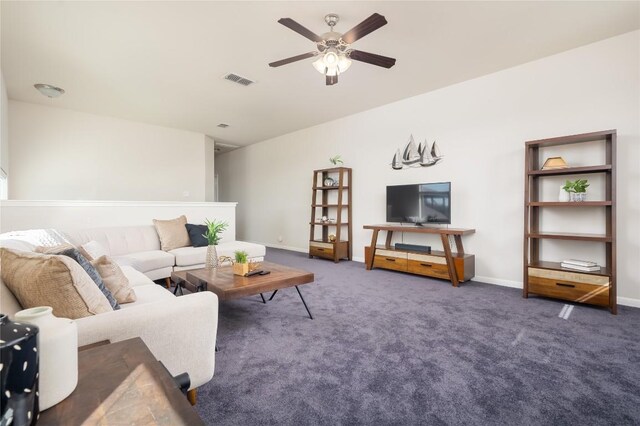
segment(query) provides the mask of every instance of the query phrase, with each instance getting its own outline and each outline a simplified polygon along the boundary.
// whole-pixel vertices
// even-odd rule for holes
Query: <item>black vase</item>
[[[39,416],[38,395],[38,369],[39,359],[37,341],[38,328],[34,325],[10,321],[6,315],[0,313],[0,374],[1,388],[0,403],[2,411],[0,421],[0,425],[10,425],[14,426],[35,425]]]

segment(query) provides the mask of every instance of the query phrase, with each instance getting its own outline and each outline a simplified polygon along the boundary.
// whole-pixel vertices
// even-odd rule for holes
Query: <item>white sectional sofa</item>
[[[168,252],[161,250],[159,238],[154,226],[111,227],[86,229],[62,232],[71,243],[80,246],[94,240],[107,250],[107,254],[116,260],[118,264],[132,266],[153,280],[170,277],[172,270],[185,270],[201,268],[205,266],[207,247],[181,247]],[[265,246],[257,244],[239,241],[223,241],[217,247],[218,256],[226,256],[233,257],[235,250],[245,250],[249,255],[249,259],[256,261],[263,261],[266,251]]]
[[[75,320],[78,326],[78,342],[80,346],[106,340],[114,342],[140,336],[155,356],[175,375],[186,372],[190,375],[192,389],[210,381],[214,372],[215,347],[218,317],[218,298],[213,292],[203,292],[177,297],[152,281],[169,277],[173,270],[195,269],[204,266],[207,247],[183,247],[168,252],[161,250],[158,234],[153,226],[131,226],[83,229],[63,232],[54,229],[11,232],[0,235],[0,247],[25,251],[33,251],[37,245],[53,246],[67,241],[77,246],[92,241],[97,241],[120,266],[134,288],[137,298],[137,302],[120,305],[122,309]],[[244,250],[249,253],[249,257],[257,261],[264,260],[265,246],[238,241],[226,241],[217,246],[219,256],[232,256],[235,250]],[[11,317],[22,308],[11,292],[0,279],[0,310]]]
[[[139,336],[154,354],[174,376],[186,372],[190,375],[191,390],[208,382],[213,377],[215,362],[215,351],[218,317],[218,300],[216,294],[209,292],[202,292],[176,297],[171,292],[156,284],[147,276],[130,265],[120,267],[132,286],[137,298],[136,302],[119,305],[121,309],[82,318],[76,319],[79,346],[107,340],[115,342]],[[0,311],[12,317],[23,308],[11,292],[0,279]],[[7,239],[0,239],[0,246],[15,250],[30,251],[35,250],[35,245],[23,241]]]

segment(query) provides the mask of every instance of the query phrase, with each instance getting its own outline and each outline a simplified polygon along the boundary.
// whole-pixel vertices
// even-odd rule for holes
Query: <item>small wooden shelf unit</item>
[[[352,260],[352,212],[351,208],[352,200],[352,169],[344,167],[314,170],[312,192],[309,249],[309,258],[316,257],[330,259],[337,263],[341,259]],[[337,186],[324,186],[325,178],[332,178],[337,182]],[[335,219],[335,222],[321,222],[323,216]],[[334,229],[335,241],[329,241],[330,230]],[[316,236],[316,227],[321,228],[321,237]]]
[[[375,267],[405,272],[449,280],[456,288],[459,282],[470,280],[475,274],[475,256],[464,252],[461,236],[475,233],[475,229],[445,228],[433,228],[418,226],[405,226],[384,224],[382,225],[366,225],[362,228],[373,230],[371,245],[365,248],[365,257],[366,269],[370,270]],[[427,234],[440,234],[444,251],[433,250],[429,253],[416,251],[396,249],[391,246],[393,231]],[[386,241],[384,246],[377,246],[378,231],[386,231]],[[456,252],[452,252],[449,240],[450,235],[454,237]]]
[[[616,130],[604,131],[526,142],[525,163],[524,238],[523,297],[527,298],[531,294],[608,307],[613,314],[617,314],[616,266]],[[540,243],[541,239],[571,240],[592,243],[602,243],[606,245],[606,266],[595,272],[583,272],[561,267],[560,262],[540,261]],[[547,176],[559,176],[600,173],[605,175],[605,201],[568,202],[540,201],[540,178]],[[539,229],[540,219],[540,209],[546,207],[605,208],[605,234],[589,234],[546,232]],[[604,140],[605,160],[606,164],[545,170],[540,170],[540,148],[584,143]]]

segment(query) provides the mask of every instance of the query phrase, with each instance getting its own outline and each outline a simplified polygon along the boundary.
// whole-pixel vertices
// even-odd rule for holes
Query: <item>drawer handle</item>
[[[324,249],[322,248],[316,248],[317,251],[324,251]]]
[[[575,285],[571,284],[561,283],[556,283],[557,286],[567,287],[571,288],[575,288]]]
[[[395,262],[396,260],[397,259],[390,258],[386,258],[384,259],[391,262]]]
[[[420,263],[421,266],[427,267],[431,267],[434,266],[430,264]]]

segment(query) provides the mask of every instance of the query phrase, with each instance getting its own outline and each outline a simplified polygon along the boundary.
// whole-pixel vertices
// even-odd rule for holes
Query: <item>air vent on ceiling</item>
[[[224,79],[225,79],[244,86],[248,86],[256,82],[249,79],[233,73],[230,73],[226,75],[225,74]]]
[[[224,123],[221,123],[216,126],[220,128],[225,128],[229,127],[229,125]]]

